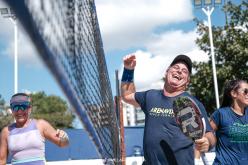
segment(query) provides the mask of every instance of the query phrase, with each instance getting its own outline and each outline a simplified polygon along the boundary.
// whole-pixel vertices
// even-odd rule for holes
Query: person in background
[[[164,88],[159,90],[151,90],[140,92],[136,92],[134,82],[134,71],[136,64],[136,59],[135,55],[128,55],[123,58],[124,68],[121,85],[122,97],[125,102],[141,108],[145,114],[145,123],[143,145],[145,162],[142,164],[155,165],[165,165],[170,164],[177,165],[190,165],[194,164],[194,142],[184,135],[176,123],[173,111],[173,101],[178,97],[183,96],[187,96],[195,100],[198,105],[199,106],[206,121],[208,121],[207,114],[203,105],[194,97],[185,91],[190,82],[190,76],[192,69],[192,63],[190,58],[185,55],[178,55],[172,62],[165,72],[165,79]],[[207,128],[207,132],[204,137],[195,141],[195,146],[199,151],[204,152],[208,151],[211,147],[215,145],[216,140],[211,128],[209,122],[206,122]],[[164,152],[160,145],[161,140],[165,142]],[[148,76],[144,72],[144,76]]]
[[[11,159],[11,163],[17,165],[45,165],[45,139],[49,140],[60,147],[66,147],[69,143],[69,139],[67,133],[62,130],[56,130],[46,121],[42,119],[31,119],[30,114],[32,110],[31,100],[30,96],[24,93],[18,93],[13,95],[10,101],[10,105],[13,117],[14,117],[15,121],[14,123],[7,126],[2,129],[0,143],[0,165],[5,165],[8,154],[9,152]]]
[[[216,155],[213,165],[247,165],[248,163],[248,103],[248,83],[244,80],[230,80],[225,85],[222,104],[220,108],[215,111],[211,116],[210,123],[211,127],[215,130],[217,140],[216,149]]]

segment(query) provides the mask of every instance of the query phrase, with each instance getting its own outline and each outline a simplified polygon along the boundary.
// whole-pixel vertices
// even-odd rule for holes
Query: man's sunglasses
[[[13,105],[15,106],[11,106],[11,110],[14,112],[17,112],[18,110],[25,111],[26,110],[31,106],[27,105]]]
[[[248,94],[248,88],[244,88],[244,89],[239,90],[246,95]]]

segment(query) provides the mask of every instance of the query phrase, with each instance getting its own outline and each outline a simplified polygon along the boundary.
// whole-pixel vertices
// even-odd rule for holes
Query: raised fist
[[[132,70],[135,68],[136,64],[136,56],[134,54],[131,54],[126,56],[123,58],[124,67],[127,69]]]

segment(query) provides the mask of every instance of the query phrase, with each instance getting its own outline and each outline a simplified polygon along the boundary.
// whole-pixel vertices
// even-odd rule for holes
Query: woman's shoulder
[[[44,119],[33,119],[36,123],[38,125],[44,125],[49,124],[47,123],[49,122]]]
[[[220,113],[227,113],[230,108],[231,107],[222,107],[215,110],[216,111]]]
[[[228,114],[229,114],[229,107],[223,107],[216,109],[212,114],[211,116],[220,116],[218,115],[224,116]]]
[[[42,135],[43,136],[44,136],[43,133],[45,129],[46,131],[46,129],[49,125],[49,124],[46,120],[42,119],[35,119],[36,123],[36,127],[38,128]]]

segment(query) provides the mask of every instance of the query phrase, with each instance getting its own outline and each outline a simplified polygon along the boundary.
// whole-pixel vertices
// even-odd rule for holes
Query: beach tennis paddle
[[[173,110],[176,120],[177,123],[184,135],[188,137],[194,141],[198,139],[200,139],[204,136],[206,129],[205,121],[204,117],[201,116],[201,111],[197,104],[196,104],[194,100],[189,97],[185,96],[181,97],[178,97],[173,103]],[[201,156],[204,165],[208,165],[208,162],[205,156],[205,153],[202,153]]]

